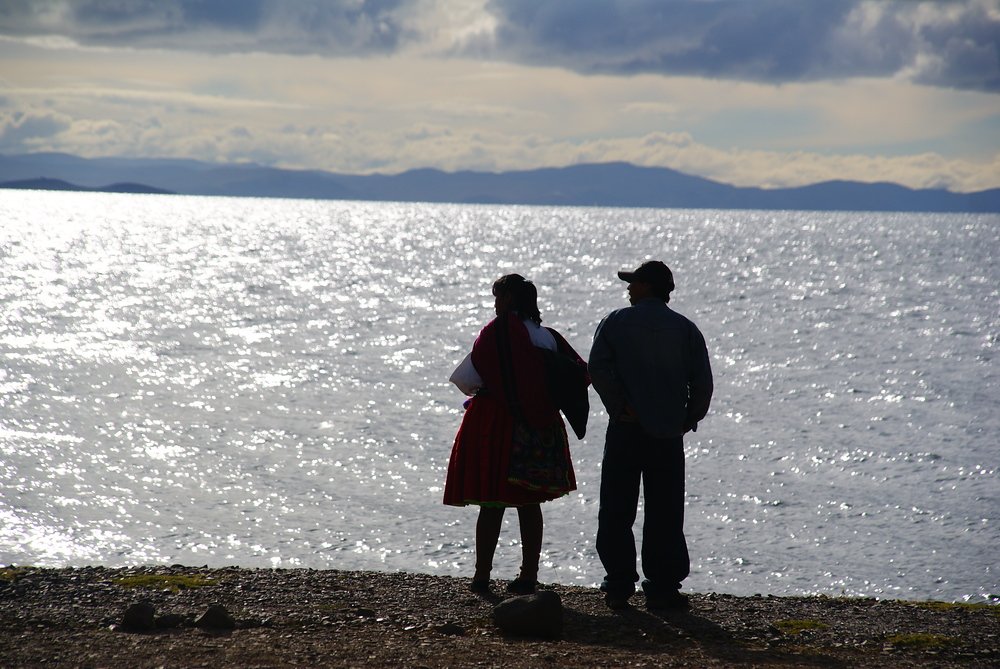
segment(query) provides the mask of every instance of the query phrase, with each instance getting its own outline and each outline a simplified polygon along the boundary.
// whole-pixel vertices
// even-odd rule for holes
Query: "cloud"
[[[29,112],[18,111],[8,112],[0,111],[0,150],[6,151],[13,150],[22,150],[40,142],[44,143],[69,128],[72,124],[72,120],[68,117],[58,113],[42,110]]]
[[[67,50],[68,36],[0,37],[0,60],[7,65],[0,79],[0,152],[62,151],[84,155],[186,157],[225,162],[250,160],[270,165],[348,172],[397,172],[412,168],[506,170],[614,160],[672,168],[740,185],[782,186],[832,179],[889,180],[912,186],[946,185],[960,192],[997,186],[1000,176],[996,159],[1000,113],[994,93],[950,90],[911,83],[918,78],[954,79],[947,64],[974,58],[983,39],[949,41],[946,36],[969,32],[947,28],[970,18],[970,3],[914,3],[905,21],[883,9],[889,4],[839,6],[840,27],[827,32],[846,45],[843,58],[901,68],[892,78],[874,76],[776,85],[712,77],[581,73],[567,68],[439,55],[456,43],[500,50],[483,37],[506,31],[497,13],[484,20],[488,0],[417,0],[406,6],[399,0],[387,4],[397,24],[434,38],[419,49],[388,56],[324,57],[261,53],[206,54],[202,51],[97,46]],[[249,35],[263,26],[277,35],[281,8],[250,0],[257,9],[236,20],[219,13],[216,3],[204,3],[211,16],[198,19],[199,28]],[[916,24],[945,56],[902,50]],[[23,5],[50,9],[32,20],[67,25],[66,3],[42,2]],[[165,1],[148,25],[164,25],[180,3]],[[435,12],[462,5],[466,13],[435,25]],[[546,0],[523,11],[558,11],[563,0]],[[591,3],[579,2],[584,26],[595,20]],[[10,2],[0,1],[0,24],[11,24]],[[611,58],[611,45],[588,51],[595,60]],[[287,13],[327,3],[287,3]],[[753,66],[748,58],[744,71],[767,72],[766,59]],[[977,23],[988,29],[989,6],[977,3],[985,18]],[[863,37],[877,32],[886,38],[877,44]],[[643,50],[639,37],[625,49]],[[707,0],[697,10],[723,6]],[[786,67],[779,76],[803,76]],[[81,0],[73,10],[97,3]],[[419,27],[410,13],[421,13]],[[665,2],[667,9],[687,3]],[[691,45],[702,39],[692,31]],[[96,13],[86,21],[100,24]]]
[[[27,39],[62,39],[89,46],[152,48],[220,53],[268,52],[281,54],[360,57],[406,53],[463,55],[538,66],[556,66],[582,73],[624,75],[647,73],[762,82],[775,84],[861,77],[902,77],[930,86],[1000,92],[1000,0],[961,0],[950,2],[899,0],[557,0],[157,0],[7,0],[0,4],[0,34]]]
[[[425,120],[382,126],[354,123],[347,117],[302,123],[288,122],[283,113],[260,109],[266,115],[260,119],[234,118],[229,108],[192,110],[189,123],[163,123],[157,114],[142,114],[127,97],[110,101],[103,95],[90,117],[76,119],[41,108],[28,112],[0,113],[0,152],[61,151],[91,157],[113,155],[193,158],[215,162],[253,161],[265,165],[320,169],[343,173],[394,172],[431,166],[447,170],[518,170],[540,165],[558,166],[595,162],[625,161],[640,165],[671,168],[735,185],[773,187],[797,186],[838,178],[875,182],[890,181],[916,188],[946,188],[962,192],[995,188],[1000,170],[1000,152],[980,161],[946,157],[930,152],[897,156],[845,153],[832,155],[808,151],[726,148],[709,145],[687,132],[652,132],[629,136],[584,138],[535,133],[514,133],[500,125],[435,124]],[[125,105],[132,112],[114,117],[100,115],[111,103]],[[87,106],[83,98],[74,100],[75,107]]]
[[[407,0],[211,0],[7,0],[0,8],[0,34],[23,37],[59,35],[83,45],[170,49],[222,53],[255,51],[292,54],[359,55],[396,52],[407,33],[407,27],[395,16]]]
[[[65,151],[87,156],[113,155],[127,153],[141,142],[143,136],[156,131],[156,119],[137,119],[132,122],[123,122],[106,118],[88,118],[74,119],[62,113],[41,109],[32,109],[28,111],[0,112],[0,153],[14,154],[41,151]]]
[[[756,0],[747,3],[722,0],[612,0],[605,2],[580,2],[576,0],[491,0],[488,6],[499,22],[489,44],[483,41],[475,48],[532,64],[556,64],[585,73],[635,74],[640,72],[765,82],[777,84],[843,78],[908,76],[921,83],[953,88],[1000,92],[1000,0],[972,0],[956,2],[837,0],[806,2],[799,0]]]
[[[994,91],[1000,90],[1000,6],[985,2],[972,4],[965,12],[948,12],[946,7],[941,8],[943,16],[941,20],[928,22],[919,26],[921,39],[929,46],[922,55],[922,59],[914,68],[914,79],[919,82],[934,85]]]

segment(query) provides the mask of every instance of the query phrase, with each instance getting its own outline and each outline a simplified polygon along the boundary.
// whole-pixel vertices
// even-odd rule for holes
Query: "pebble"
[[[452,622],[448,622],[434,627],[435,631],[441,634],[453,636],[460,636],[465,634],[465,629],[456,623]]]

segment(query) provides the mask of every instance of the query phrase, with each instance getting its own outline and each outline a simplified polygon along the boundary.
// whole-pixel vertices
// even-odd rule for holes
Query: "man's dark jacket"
[[[676,437],[696,428],[697,424],[707,413],[713,391],[713,381],[705,339],[693,322],[669,308],[664,301],[654,298],[646,298],[631,306],[614,311],[603,319],[597,329],[589,358],[589,370],[593,385],[601,398],[612,421],[624,415],[626,405],[634,411],[640,424],[647,433],[657,438]]]

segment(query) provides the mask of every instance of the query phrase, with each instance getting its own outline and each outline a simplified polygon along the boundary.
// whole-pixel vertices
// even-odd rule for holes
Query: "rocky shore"
[[[494,621],[493,608],[501,599],[504,583],[494,582],[494,597],[471,594],[465,579],[417,574],[298,570],[209,569],[178,566],[118,569],[95,567],[70,569],[0,568],[0,666],[5,667],[458,667],[1000,667],[1000,606],[837,598],[739,597],[694,593],[687,611],[647,612],[640,594],[625,611],[609,611],[596,589],[545,584],[542,589],[556,593],[562,606],[561,632],[553,638],[533,638],[502,631]]]

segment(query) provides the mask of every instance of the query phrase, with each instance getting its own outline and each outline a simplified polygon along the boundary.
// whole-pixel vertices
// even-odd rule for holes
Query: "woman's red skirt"
[[[535,504],[559,498],[577,487],[570,459],[564,425],[562,429],[568,467],[568,481],[564,490],[535,490],[509,482],[508,477],[512,447],[513,420],[505,405],[490,395],[482,394],[471,399],[454,442],[448,469],[443,501],[446,505],[517,506]],[[562,419],[557,415],[556,419],[562,427]]]

